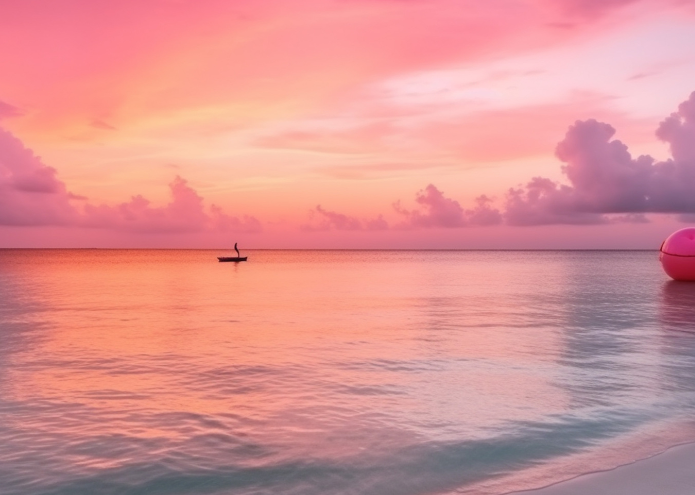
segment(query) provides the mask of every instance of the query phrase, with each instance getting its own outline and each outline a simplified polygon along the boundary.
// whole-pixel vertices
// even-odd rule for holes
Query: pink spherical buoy
[[[663,268],[667,275],[675,280],[682,281],[695,281],[695,228],[684,228],[672,234],[665,240],[660,249],[660,260]]]

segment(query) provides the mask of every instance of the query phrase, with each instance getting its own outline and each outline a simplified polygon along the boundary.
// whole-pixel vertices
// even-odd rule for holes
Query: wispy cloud
[[[99,129],[113,131],[118,130],[113,126],[100,119],[95,119],[90,122],[90,126],[94,128]]]
[[[310,219],[309,223],[303,224],[300,229],[308,232],[315,231],[340,230],[353,231],[358,231],[365,230],[370,231],[385,230],[389,228],[388,224],[381,215],[371,219],[362,219],[350,216],[337,212],[324,209],[320,204],[309,212]]]
[[[6,118],[13,117],[21,116],[23,113],[20,109],[14,106],[0,100],[0,119]]]

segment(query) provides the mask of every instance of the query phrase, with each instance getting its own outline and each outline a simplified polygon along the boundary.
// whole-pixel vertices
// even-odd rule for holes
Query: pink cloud
[[[22,115],[22,112],[16,107],[0,100],[0,119],[11,117],[14,117]]]
[[[564,140],[557,145],[556,156],[566,164],[561,168],[571,185],[562,185],[547,179],[535,177],[525,187],[509,189],[505,214],[508,224],[525,225],[556,223],[599,223],[607,221],[603,214],[666,213],[695,213],[695,195],[692,188],[695,183],[695,93],[679,106],[679,110],[661,123],[656,136],[670,145],[672,159],[660,162],[649,156],[632,157],[626,145],[618,140],[611,140],[616,131],[612,126],[595,120],[579,121],[569,128]]]
[[[578,121],[569,128],[564,139],[556,146],[556,155],[564,164],[561,168],[570,184],[562,184],[543,177],[534,177],[524,186],[509,189],[502,212],[492,206],[492,200],[485,195],[477,197],[474,209],[464,209],[458,201],[446,197],[438,188],[431,184],[417,193],[415,200],[420,209],[408,210],[398,202],[394,204],[395,211],[406,219],[393,227],[404,229],[429,228],[454,228],[500,224],[504,220],[507,224],[520,226],[562,224],[643,223],[648,221],[646,213],[694,214],[695,210],[695,98],[694,91],[688,100],[680,105],[678,110],[661,123],[656,133],[658,138],[669,144],[673,156],[669,160],[658,162],[650,156],[632,157],[627,146],[620,141],[612,139],[616,131],[611,125],[594,120]],[[344,214],[325,210],[319,206],[314,212],[323,218],[319,229],[364,230],[364,221]],[[682,216],[683,221],[693,216]]]
[[[385,230],[389,228],[388,223],[384,220],[382,215],[378,215],[376,218],[367,220],[361,219],[336,212],[327,210],[319,205],[310,212],[311,222],[301,226],[301,230],[309,231],[344,230],[351,231],[366,230],[370,231]]]
[[[177,233],[211,231],[228,231],[252,233],[262,231],[261,224],[256,218],[249,216],[239,218],[228,215],[214,204],[206,211],[203,198],[178,175],[170,185],[171,201],[167,205],[159,207],[152,206],[148,200],[140,195],[135,196],[128,202],[116,206],[85,204],[78,210],[70,200],[84,201],[88,198],[69,192],[64,183],[57,178],[56,170],[47,166],[18,140],[8,132],[0,129],[0,225],[22,226],[43,225],[59,225],[106,229],[145,233]]]
[[[95,119],[90,122],[90,126],[97,129],[113,131],[117,129],[113,126],[99,119]]]
[[[110,229],[144,233],[191,233],[211,230],[224,232],[228,231],[253,233],[262,231],[261,223],[254,217],[245,215],[242,219],[225,214],[219,206],[213,205],[206,211],[203,198],[178,175],[170,185],[171,200],[166,206],[153,207],[148,200],[139,195],[132,198],[129,202],[114,206],[103,205],[97,206],[87,204],[84,208],[84,214],[79,225],[86,227]]]
[[[196,193],[183,178],[177,176],[170,185],[172,201],[164,207],[153,207],[148,200],[139,195],[132,198],[129,202],[114,206],[101,205],[101,206],[86,205],[84,209],[85,215],[82,221],[82,225],[89,227],[107,228],[140,232],[197,232],[204,229],[209,219],[203,207],[203,198]]]
[[[48,167],[16,138],[6,131],[0,129],[0,225],[63,225],[73,223],[79,214],[70,203],[65,185],[57,179],[55,169]]]
[[[432,183],[417,193],[415,200],[419,208],[411,210],[404,208],[399,201],[393,205],[396,212],[405,219],[391,226],[381,214],[372,219],[366,220],[333,211],[327,210],[319,205],[310,212],[311,222],[300,228],[305,231],[322,231],[331,230],[354,231],[370,231],[424,229],[435,228],[452,228],[499,225],[502,221],[502,214],[496,209],[491,206],[492,200],[483,194],[476,199],[476,206],[471,209],[464,209],[458,201],[448,198]]]
[[[673,113],[661,123],[655,134],[663,141],[669,143],[671,153],[674,161],[681,163],[690,163],[695,162],[695,92],[693,92],[688,100],[680,104],[677,112]]]
[[[240,218],[226,214],[221,207],[213,204],[210,208],[209,221],[210,229],[222,232],[233,232],[256,233],[263,231],[262,223],[255,217],[248,215],[244,215]]]
[[[612,11],[628,5],[642,2],[647,3],[642,0],[552,0],[553,7],[560,8],[565,15],[569,17],[575,17],[583,19],[591,19],[599,17]]]
[[[458,201],[448,198],[438,189],[430,183],[424,190],[417,192],[416,201],[422,208],[418,210],[407,210],[402,207],[399,202],[395,203],[394,207],[398,213],[406,217],[405,221],[398,226],[402,228],[450,228],[465,227],[474,225],[479,226],[495,225],[501,223],[502,217],[499,211],[491,207],[491,199],[483,195],[476,198],[476,205],[473,209],[467,210],[462,207]]]
[[[533,225],[562,224],[589,224],[604,223],[605,219],[599,214],[587,212],[577,212],[573,196],[573,190],[568,186],[560,185],[546,178],[535,177],[523,188],[513,188],[509,190],[506,200],[504,216],[507,224],[524,226]]]

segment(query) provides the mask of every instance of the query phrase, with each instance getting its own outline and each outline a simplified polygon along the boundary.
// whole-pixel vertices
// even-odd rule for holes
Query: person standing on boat
[[[237,254],[237,257],[240,257],[240,255],[239,251],[237,247],[237,243],[236,242],[234,248]]]

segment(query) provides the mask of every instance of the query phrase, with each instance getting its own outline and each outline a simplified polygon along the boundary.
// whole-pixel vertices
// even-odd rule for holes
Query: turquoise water
[[[695,411],[695,284],[669,282],[660,269],[656,252],[565,252],[249,251],[247,264],[218,264],[212,251],[0,250],[0,494],[149,494],[498,494],[543,485],[589,471],[608,468],[695,438],[691,417]]]

